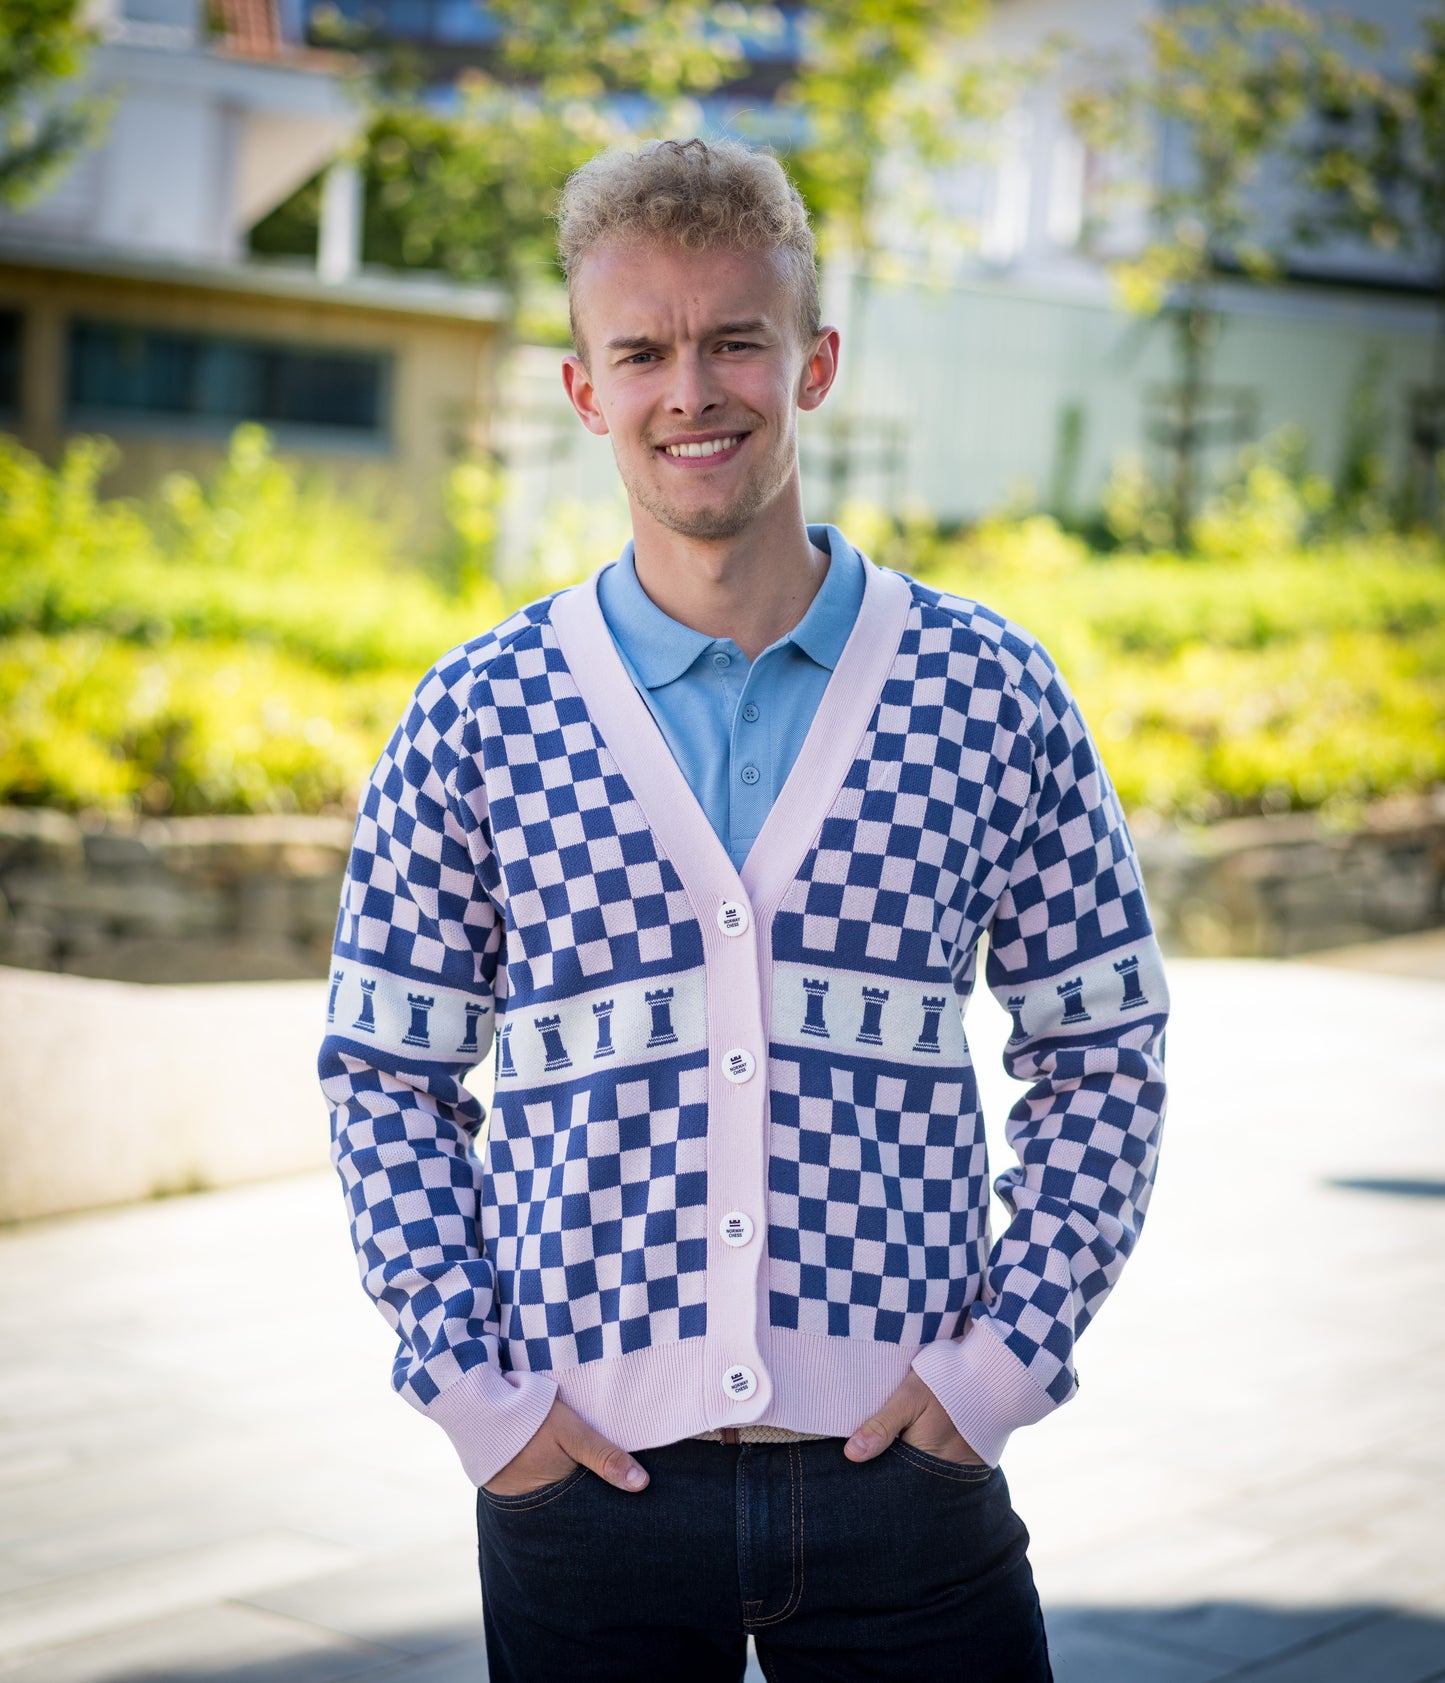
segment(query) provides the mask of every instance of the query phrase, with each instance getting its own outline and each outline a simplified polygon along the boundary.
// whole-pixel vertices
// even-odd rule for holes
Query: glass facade
[[[68,407],[71,414],[128,414],[221,422],[258,421],[268,425],[336,429],[357,435],[379,435],[386,432],[386,401],[391,359],[387,354],[340,350],[309,350],[292,345],[79,319],[69,329]]]
[[[20,408],[20,370],[23,315],[18,309],[0,309],[0,414],[16,414]]]

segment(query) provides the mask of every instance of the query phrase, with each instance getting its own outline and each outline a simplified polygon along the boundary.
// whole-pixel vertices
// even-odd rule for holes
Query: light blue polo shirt
[[[834,526],[809,526],[810,542],[830,555],[829,571],[806,613],[792,630],[749,661],[730,638],[713,638],[676,622],[650,600],[636,576],[632,543],[598,578],[598,602],[621,659],[736,869],[740,870],[794,764],[860,609],[865,584],[862,560]]]

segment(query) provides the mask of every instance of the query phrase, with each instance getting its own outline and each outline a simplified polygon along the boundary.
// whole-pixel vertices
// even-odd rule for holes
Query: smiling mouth
[[[748,435],[744,433],[693,442],[684,442],[659,446],[659,452],[672,460],[680,462],[708,462],[729,456],[737,450]]]

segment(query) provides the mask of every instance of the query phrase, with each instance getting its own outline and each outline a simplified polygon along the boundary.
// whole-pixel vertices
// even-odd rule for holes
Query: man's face
[[[690,253],[674,246],[615,242],[586,255],[573,282],[573,304],[588,361],[569,356],[563,373],[569,396],[589,431],[610,435],[636,523],[643,514],[668,531],[696,539],[734,539],[774,507],[796,478],[796,410],[818,406],[834,376],[837,336],[830,332],[801,344],[786,269],[777,253],[724,250]]]

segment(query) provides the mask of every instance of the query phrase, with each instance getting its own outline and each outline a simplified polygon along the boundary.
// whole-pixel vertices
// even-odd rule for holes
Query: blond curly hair
[[[708,142],[652,139],[633,151],[614,147],[595,156],[571,175],[562,193],[557,214],[559,256],[568,284],[573,342],[580,356],[587,356],[577,322],[575,280],[584,258],[593,248],[610,239],[674,244],[689,252],[712,249],[775,250],[783,256],[793,293],[799,337],[806,342],[820,331],[820,308],[814,239],[805,204],[776,158],[732,140]]]

